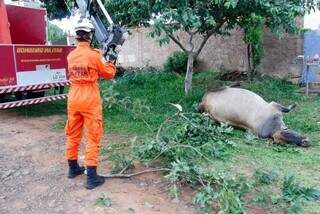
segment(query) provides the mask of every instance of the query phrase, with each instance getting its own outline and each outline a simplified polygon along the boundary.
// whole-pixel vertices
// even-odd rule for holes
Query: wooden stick
[[[100,175],[103,176],[105,178],[116,178],[125,179],[129,178],[143,174],[148,173],[164,171],[169,171],[170,169],[165,168],[162,168],[158,169],[153,169],[141,171],[136,173],[128,174],[119,173],[117,174],[112,174]]]

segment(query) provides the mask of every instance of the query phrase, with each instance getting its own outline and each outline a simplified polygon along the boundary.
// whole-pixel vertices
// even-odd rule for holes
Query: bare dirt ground
[[[69,179],[66,177],[67,167],[64,155],[65,143],[65,137],[63,131],[59,132],[53,131],[52,126],[62,117],[58,116],[38,117],[27,117],[18,115],[14,113],[2,111],[0,113],[0,213],[30,213],[34,214],[39,213],[52,213],[56,214],[69,213],[106,213],[119,214],[126,213],[149,214],[162,213],[167,214],[194,213],[194,208],[190,203],[190,197],[182,197],[179,201],[170,199],[167,194],[166,185],[159,174],[149,174],[125,180],[117,179],[108,179],[104,185],[94,190],[86,190],[83,186],[85,179],[85,175],[79,176],[75,179]],[[97,199],[102,192],[106,193],[112,202],[112,207],[102,207],[95,204]],[[99,166],[99,171],[105,175],[108,171],[108,164],[104,162]],[[118,136],[107,136],[103,143],[117,140]],[[184,195],[192,195],[192,189],[189,194]]]

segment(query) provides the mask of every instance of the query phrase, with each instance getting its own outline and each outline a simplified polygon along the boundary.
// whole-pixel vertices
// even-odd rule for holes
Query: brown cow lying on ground
[[[227,123],[234,126],[250,130],[260,137],[263,138],[271,138],[276,142],[281,144],[290,143],[300,146],[306,147],[310,146],[309,140],[305,137],[294,131],[288,129],[283,121],[283,113],[289,113],[296,105],[285,107],[278,103],[274,102],[269,103],[259,96],[251,91],[239,88],[232,88],[228,87],[209,92],[204,96],[200,105],[199,106],[199,111],[209,113],[212,118],[220,122]]]

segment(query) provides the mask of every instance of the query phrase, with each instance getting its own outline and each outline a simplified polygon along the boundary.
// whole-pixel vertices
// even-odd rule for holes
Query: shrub
[[[167,58],[167,59],[164,65],[164,70],[167,72],[174,72],[180,74],[182,74],[186,73],[188,59],[188,55],[185,53],[181,51],[177,51],[173,53]]]

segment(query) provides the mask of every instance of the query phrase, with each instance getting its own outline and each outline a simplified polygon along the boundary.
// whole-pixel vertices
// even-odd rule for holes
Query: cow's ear
[[[290,110],[294,109],[297,105],[298,104],[294,103],[292,104],[288,107]]]
[[[280,104],[275,102],[273,102],[269,103],[279,111],[284,113],[288,113],[289,112],[294,108],[295,108],[296,104],[291,105],[288,107],[286,107]]]

